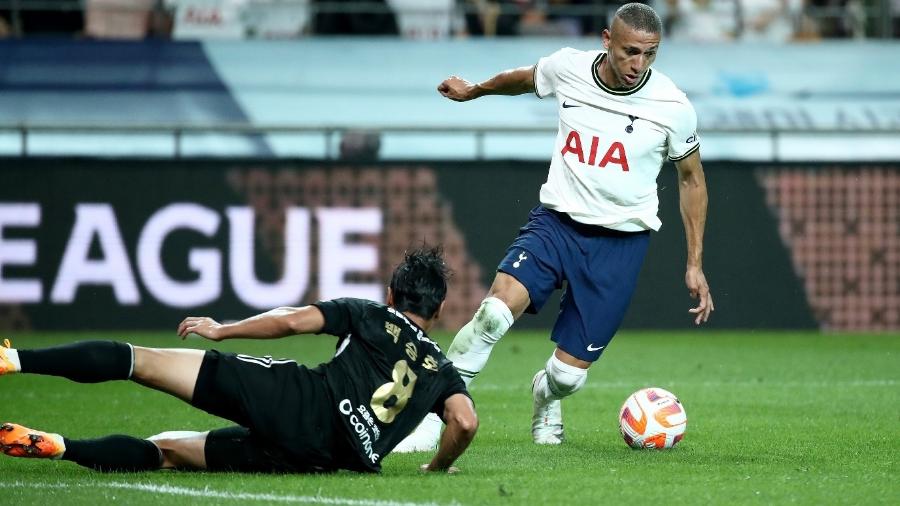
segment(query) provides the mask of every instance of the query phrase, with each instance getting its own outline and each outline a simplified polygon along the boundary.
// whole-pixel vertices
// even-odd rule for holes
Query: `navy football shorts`
[[[528,224],[521,228],[497,270],[511,275],[523,284],[528,291],[531,303],[526,312],[537,313],[546,302],[552,292],[566,284],[562,297],[560,311],[551,335],[552,340],[564,351],[579,359],[592,362],[598,359],[620,326],[633,294],[649,241],[649,232],[624,232],[576,222],[566,214],[538,206],[530,212]]]

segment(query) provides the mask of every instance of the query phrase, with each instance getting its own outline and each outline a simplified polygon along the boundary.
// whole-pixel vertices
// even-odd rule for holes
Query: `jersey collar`
[[[407,314],[406,312],[400,311],[401,314],[403,314],[407,321],[414,327],[420,331],[427,337],[427,332],[413,320],[411,314]]]
[[[600,64],[607,55],[605,52],[601,52],[592,63],[591,74],[595,82],[601,89],[607,93],[618,96],[624,96],[634,94],[644,86],[648,81],[652,72],[652,69],[648,69],[641,80],[637,83],[635,87],[627,90],[616,90],[605,85],[600,78],[598,72]]]

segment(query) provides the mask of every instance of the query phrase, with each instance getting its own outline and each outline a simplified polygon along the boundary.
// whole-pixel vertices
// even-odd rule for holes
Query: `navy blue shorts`
[[[552,340],[564,351],[579,359],[592,362],[597,360],[620,326],[633,294],[649,241],[649,232],[623,232],[576,222],[566,214],[538,206],[530,212],[528,221],[508,250],[497,270],[515,277],[528,291],[531,303],[526,312],[537,313],[544,305],[552,292],[567,283],[562,296],[560,311],[551,335]]]

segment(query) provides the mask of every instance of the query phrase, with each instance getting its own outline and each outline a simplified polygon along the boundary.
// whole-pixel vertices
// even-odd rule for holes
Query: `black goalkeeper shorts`
[[[211,350],[206,353],[200,369],[191,405],[209,413],[229,420],[242,426],[210,431],[205,451],[208,469],[256,472],[320,472],[335,470],[346,457],[346,445],[335,443],[342,440],[336,416],[322,376],[293,361],[233,354]]]

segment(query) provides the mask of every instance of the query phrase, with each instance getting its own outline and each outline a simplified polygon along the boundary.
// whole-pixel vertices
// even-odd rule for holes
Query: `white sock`
[[[428,413],[421,423],[416,433],[425,434],[429,438],[436,440],[439,439],[443,423],[440,417],[434,413]]]
[[[50,458],[53,460],[60,460],[63,458],[66,449],[63,436],[59,434],[52,433],[48,433],[48,436],[52,438],[56,443],[61,450],[61,452],[54,456]]]
[[[401,441],[392,451],[396,453],[405,453],[427,451],[432,451],[439,441],[443,424],[442,420],[435,413],[429,413],[417,427],[414,431]]]
[[[13,367],[13,372],[21,372],[21,365],[17,350],[12,348],[8,348],[3,350],[5,354],[7,359],[12,363]]]
[[[514,321],[513,315],[504,302],[495,297],[489,297],[484,300],[471,321],[461,328],[455,337],[448,350],[447,355],[459,372],[467,387],[478,373],[485,367],[493,347],[508,330]]]
[[[536,402],[544,404],[550,401],[559,400],[579,390],[585,383],[588,370],[569,365],[561,361],[553,354],[545,366],[546,374],[539,378],[534,388],[534,397]]]

